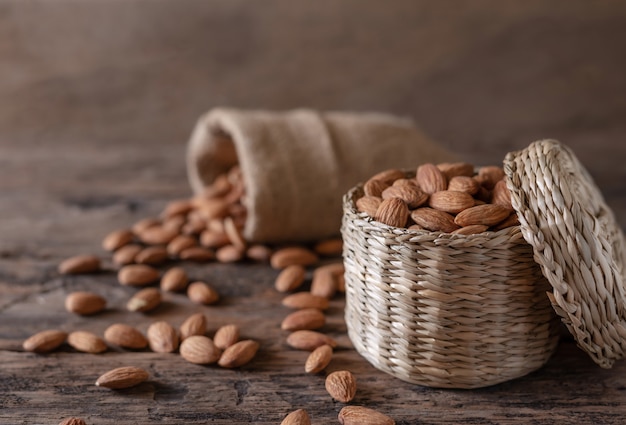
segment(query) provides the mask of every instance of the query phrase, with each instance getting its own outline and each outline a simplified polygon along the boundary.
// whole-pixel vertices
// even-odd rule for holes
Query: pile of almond
[[[414,176],[401,170],[393,169],[383,171],[370,178],[363,186],[363,196],[356,200],[357,210],[368,215],[378,221],[394,227],[467,235],[491,231],[496,231],[519,224],[517,216],[511,205],[510,194],[507,188],[502,167],[496,166],[475,167],[471,164],[459,162],[458,163],[424,164],[419,166]]]

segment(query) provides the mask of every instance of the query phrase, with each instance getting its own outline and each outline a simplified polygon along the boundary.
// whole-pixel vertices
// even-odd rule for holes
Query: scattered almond
[[[131,229],[133,233],[137,236],[146,230],[151,227],[158,226],[161,224],[161,220],[153,217],[147,217],[149,218],[144,218],[138,221],[133,225]]]
[[[101,268],[101,263],[99,258],[93,255],[76,255],[61,262],[58,267],[58,272],[62,274],[84,274],[98,272]]]
[[[343,425],[395,425],[395,421],[391,418],[373,409],[360,406],[344,406],[341,410],[338,416],[339,422]]]
[[[353,374],[346,370],[341,370],[330,373],[326,378],[325,383],[325,387],[330,396],[339,402],[346,403],[350,402],[354,397],[356,393],[356,380]]]
[[[150,325],[147,332],[147,338],[152,351],[160,353],[169,353],[174,352],[178,348],[179,340],[175,329],[168,323],[164,321],[157,321]]]
[[[68,312],[70,312],[81,315],[91,315],[102,311],[105,309],[107,302],[105,298],[97,294],[84,291],[77,291],[68,295],[65,300],[65,307]]]
[[[142,251],[143,247],[137,244],[129,244],[122,247],[115,251],[112,258],[113,263],[119,266],[122,266],[134,263],[136,257],[138,253]]]
[[[256,354],[259,348],[259,343],[250,339],[240,341],[226,348],[223,352],[218,362],[219,365],[226,368],[234,368],[242,366],[246,364],[252,360]]]
[[[141,368],[130,366],[120,367],[109,371],[100,376],[94,384],[97,386],[113,389],[123,389],[135,386],[147,380],[149,376],[148,372]]]
[[[248,247],[246,251],[246,257],[254,261],[263,262],[269,262],[270,259],[273,252],[272,249],[264,245],[256,244]]]
[[[111,251],[115,251],[128,244],[132,242],[134,238],[133,232],[129,229],[120,229],[112,232],[106,235],[102,242],[102,246],[104,250]]]
[[[214,343],[210,338],[202,335],[191,335],[183,340],[180,346],[180,354],[188,362],[196,364],[211,364],[217,362],[220,358],[222,352]]]
[[[151,246],[144,248],[136,254],[135,258],[135,262],[139,264],[156,265],[160,265],[168,259],[169,255],[165,246]]]
[[[174,257],[178,257],[183,250],[196,246],[198,242],[195,237],[188,235],[182,234],[177,236],[167,244],[166,249],[168,254]]]
[[[207,321],[206,316],[202,313],[195,313],[187,318],[180,327],[180,339],[183,340],[191,336],[198,335],[205,335],[207,328]]]
[[[318,373],[325,369],[331,361],[333,353],[333,348],[329,345],[324,344],[318,347],[311,352],[308,357],[305,363],[305,372],[311,374]]]
[[[322,310],[326,310],[329,306],[329,301],[327,298],[314,295],[309,292],[296,292],[298,293],[291,294],[282,299],[282,304],[283,306],[294,309],[315,308]]]
[[[241,252],[245,252],[246,247],[247,249],[247,244],[241,232],[241,229],[237,225],[232,217],[227,217],[223,220],[224,230],[231,244],[238,248]]]
[[[22,345],[23,349],[30,352],[42,353],[46,353],[54,350],[64,343],[67,337],[67,333],[59,330],[51,329],[42,331],[35,334],[25,340]]]
[[[309,249],[297,246],[287,247],[279,249],[272,254],[270,261],[271,266],[275,269],[283,269],[290,265],[300,265],[304,267],[310,266],[317,263],[320,260],[316,253]]]
[[[197,281],[190,284],[187,289],[187,295],[190,300],[195,303],[201,304],[208,305],[214,304],[218,302],[220,297],[218,293],[213,287],[206,283],[201,281]]]
[[[390,185],[397,179],[404,178],[406,173],[404,171],[397,169],[387,169],[379,172],[370,178],[373,180],[379,180],[384,182]]]
[[[313,330],[318,329],[324,326],[326,322],[326,318],[324,314],[320,309],[308,308],[306,309],[302,309],[291,313],[284,318],[281,324],[281,329],[289,331],[304,330]]]
[[[215,345],[219,348],[223,350],[235,344],[239,339],[240,331],[238,326],[234,324],[228,324],[220,327],[216,332],[213,338]]]
[[[343,239],[339,237],[337,238],[331,238],[319,241],[315,244],[313,248],[314,252],[320,256],[327,257],[341,257],[343,250]]]
[[[177,292],[185,290],[187,286],[188,282],[188,277],[186,271],[181,267],[172,267],[165,272],[161,278],[160,284],[160,288],[164,291],[173,292]]]
[[[337,280],[336,276],[331,269],[325,268],[317,268],[313,274],[310,290],[311,294],[330,299],[334,296],[337,291]]]
[[[156,288],[144,288],[132,296],[127,303],[127,310],[135,312],[140,312],[144,313],[153,310],[160,305],[162,298],[160,290]]]
[[[212,261],[215,257],[215,253],[211,250],[203,247],[197,246],[193,246],[188,248],[183,249],[178,255],[179,259],[184,261],[203,262],[207,262]]]
[[[292,348],[307,351],[312,351],[322,345],[328,345],[334,348],[337,346],[337,342],[332,338],[319,332],[311,330],[299,330],[291,333],[287,338],[286,343]]]
[[[131,264],[122,267],[118,272],[118,280],[120,284],[131,286],[145,286],[155,282],[158,280],[160,275],[158,270],[149,265],[137,264]]]
[[[168,228],[163,226],[159,224],[160,225],[154,225],[147,228],[142,231],[137,235],[140,240],[145,244],[150,245],[166,245],[174,239],[179,233],[174,229]]]
[[[307,412],[303,409],[299,409],[290,413],[285,417],[281,423],[281,425],[311,425],[310,417]]]
[[[67,343],[72,347],[78,351],[94,354],[98,354],[107,350],[107,346],[103,339],[91,332],[87,331],[73,331],[67,337]]]
[[[129,325],[121,323],[117,323],[109,326],[104,333],[104,339],[111,344],[124,348],[131,349],[142,349],[148,347],[148,342],[145,336],[137,329]]]
[[[219,262],[224,263],[232,263],[240,261],[243,259],[245,251],[241,249],[241,248],[231,244],[228,244],[217,249],[215,253],[215,257]]]
[[[294,290],[300,287],[305,280],[306,272],[305,268],[301,265],[297,264],[293,264],[286,267],[280,272],[275,281],[274,285],[275,289],[279,292],[289,292]]]

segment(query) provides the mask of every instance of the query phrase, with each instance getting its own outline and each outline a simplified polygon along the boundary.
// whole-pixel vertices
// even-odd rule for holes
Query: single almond
[[[391,181],[388,183],[379,179],[371,178],[363,184],[363,188],[365,196],[377,197],[381,197],[384,190],[390,186],[392,182]]]
[[[364,213],[371,217],[375,217],[377,211],[383,199],[379,197],[369,196],[364,196],[356,200],[356,207],[358,212]]]
[[[183,249],[178,255],[179,259],[183,261],[189,261],[202,263],[207,262],[214,260],[216,256],[213,251],[204,247],[197,246],[193,246],[188,248]]]
[[[403,185],[394,185],[389,187],[382,192],[382,199],[399,198],[411,209],[416,208],[426,203],[429,199],[429,195],[423,191],[415,184],[405,184]]]
[[[249,339],[240,341],[226,348],[217,363],[222,367],[229,368],[234,368],[242,366],[250,362],[256,354],[260,346],[258,342]]]
[[[387,169],[379,172],[370,178],[374,180],[379,180],[389,184],[390,186],[394,181],[405,177],[406,173],[404,171],[397,169]]]
[[[205,335],[207,328],[207,321],[206,316],[202,313],[196,313],[191,315],[181,324],[180,329],[180,339],[183,340],[191,336],[198,335]]]
[[[200,235],[200,244],[207,248],[213,249],[217,249],[230,244],[230,240],[227,234],[223,231],[217,231],[208,229],[203,231]]]
[[[194,207],[193,202],[189,199],[172,200],[166,205],[161,214],[162,219],[168,218],[181,215],[185,215],[191,211]]]
[[[186,289],[188,282],[188,277],[186,271],[181,267],[172,267],[165,272],[162,277],[160,283],[160,287],[163,291],[174,292],[184,291]]]
[[[283,320],[281,324],[281,329],[289,331],[304,330],[313,330],[318,329],[324,326],[326,322],[326,318],[324,314],[321,310],[312,308],[301,309],[288,314]]]
[[[488,230],[489,227],[485,225],[471,225],[467,226],[461,227],[451,232],[452,234],[467,235],[482,233]]]
[[[149,378],[148,372],[140,368],[132,366],[126,366],[124,367],[120,367],[109,371],[100,376],[97,380],[95,384],[97,386],[113,389],[123,389],[135,386],[145,381]]]
[[[333,348],[329,345],[324,344],[318,347],[311,352],[308,357],[305,363],[305,372],[311,374],[318,373],[325,369],[331,361],[333,353]]]
[[[67,343],[72,347],[78,351],[94,354],[98,354],[107,350],[107,346],[103,339],[91,332],[87,331],[73,331],[67,337]]]
[[[121,229],[111,232],[105,236],[102,242],[102,246],[104,250],[111,251],[115,251],[124,246],[132,242],[134,238],[133,232],[129,229]]]
[[[220,298],[218,292],[210,285],[204,282],[196,281],[188,285],[187,291],[187,295],[190,300],[195,303],[207,305],[211,305],[217,303]]]
[[[23,349],[26,351],[38,353],[46,353],[54,350],[60,346],[66,341],[67,333],[59,330],[50,329],[52,330],[47,330],[41,331],[31,336],[24,341],[22,345]]]
[[[492,190],[498,181],[502,180],[505,176],[503,168],[499,166],[483,166],[478,169],[478,174],[476,177],[483,187],[489,190]]]
[[[149,228],[161,225],[161,220],[157,218],[153,217],[148,217],[140,220],[135,223],[131,228],[132,232],[137,236]]]
[[[206,222],[203,218],[196,214],[191,214],[195,211],[193,211],[188,215],[188,219],[181,229],[181,234],[189,236],[196,236],[201,234],[206,228]]]
[[[147,245],[166,245],[178,235],[178,232],[174,229],[165,227],[161,224],[153,226],[147,228],[142,231],[137,235],[141,242]]]
[[[135,312],[140,312],[144,313],[153,310],[160,305],[162,300],[162,296],[160,290],[156,288],[144,288],[132,296],[128,301],[126,305],[127,310]]]
[[[60,422],[59,425],[86,425],[86,423],[82,418],[70,417],[72,418],[67,418]]]
[[[180,354],[188,362],[196,364],[211,364],[217,362],[220,358],[222,352],[214,343],[210,338],[202,335],[192,335],[183,340],[180,345]]]
[[[474,206],[474,199],[470,194],[463,192],[447,190],[431,193],[428,203],[431,208],[442,211],[454,214],[458,213],[470,207]]]
[[[326,239],[319,241],[315,244],[313,248],[314,252],[320,256],[327,257],[340,257],[343,252],[343,242],[342,238],[338,237],[336,238],[332,238]]]
[[[406,225],[409,214],[409,210],[405,202],[398,198],[388,198],[383,200],[379,206],[374,217],[378,221],[393,227],[403,227]]]
[[[395,425],[395,421],[391,418],[373,409],[360,406],[346,406],[341,409],[338,416],[339,422],[343,425]]]
[[[307,412],[303,409],[299,409],[290,413],[285,417],[281,423],[281,425],[311,425],[311,421],[309,416]]]
[[[150,325],[147,332],[147,338],[152,351],[160,353],[170,353],[176,351],[179,343],[179,339],[175,329],[168,323],[164,321],[157,321]]]
[[[493,204],[497,204],[501,205],[505,207],[511,211],[514,211],[511,202],[511,196],[510,192],[507,187],[505,180],[499,180],[495,185],[492,192],[492,197],[491,201]]]
[[[465,226],[479,224],[490,226],[493,226],[499,223],[505,219],[510,215],[510,210],[502,205],[494,204],[485,204],[483,205],[478,205],[464,210],[457,215],[454,220],[455,223],[460,226]]]
[[[311,330],[299,330],[291,333],[287,338],[286,343],[292,348],[299,350],[312,351],[322,345],[329,345],[333,348],[337,346],[337,342],[332,338],[322,333]]]
[[[492,228],[492,230],[497,231],[510,227],[519,225],[520,224],[519,219],[517,215],[518,214],[514,212],[509,215],[509,216],[499,223]]]
[[[158,270],[149,265],[137,264],[130,264],[122,267],[118,272],[118,280],[120,284],[130,286],[146,286],[158,280],[160,275]]]
[[[311,294],[330,299],[334,296],[337,291],[337,280],[336,276],[331,269],[325,268],[317,268],[313,274],[310,290]]]
[[[259,262],[269,262],[270,259],[273,252],[271,248],[265,245],[255,244],[248,247],[245,254],[248,259]]]
[[[449,181],[447,190],[451,191],[464,192],[470,195],[474,195],[480,190],[480,185],[477,180],[471,177],[465,176],[454,176]]]
[[[330,263],[324,264],[315,268],[313,274],[323,272],[330,272],[333,276],[337,277],[342,275],[345,273],[345,269],[344,265],[342,261],[336,261]]]
[[[271,266],[275,269],[283,269],[288,266],[296,264],[305,267],[307,267],[317,263],[319,260],[318,254],[307,248],[298,246],[290,246],[292,247],[287,247],[276,250],[271,256],[270,261]]]
[[[83,291],[77,291],[68,295],[65,300],[65,307],[68,312],[70,312],[81,315],[91,315],[102,311],[105,309],[107,302],[105,298],[100,295],[94,293]]]
[[[458,229],[461,225],[456,224],[452,215],[446,212],[427,207],[424,207],[413,210],[411,213],[411,219],[418,225],[427,230],[435,232],[443,232],[448,233]]]
[[[279,292],[290,292],[298,288],[303,284],[306,275],[306,271],[304,267],[298,264],[293,264],[284,268],[278,275],[275,280],[274,285],[275,289]]]
[[[341,370],[330,373],[326,378],[325,383],[325,387],[330,396],[339,402],[346,403],[350,402],[354,397],[356,393],[356,380],[354,376],[350,371],[345,370]]]
[[[238,326],[234,324],[228,324],[220,327],[216,332],[213,338],[215,345],[219,348],[223,350],[235,344],[239,339],[240,331]]]
[[[101,267],[101,262],[99,258],[93,255],[78,255],[69,258],[61,262],[58,267],[58,272],[61,274],[86,274],[100,271]]]
[[[122,266],[134,263],[136,257],[138,253],[142,251],[143,247],[137,244],[129,244],[120,248],[114,252],[112,259],[113,263],[119,266]]]
[[[298,292],[289,295],[283,298],[282,303],[283,306],[294,309],[315,308],[322,310],[328,309],[329,305],[329,301],[326,297],[322,297],[314,295],[309,292]]]
[[[174,215],[176,216],[169,217],[165,219],[162,224],[162,228],[176,232],[178,235],[182,231],[182,227],[186,224],[186,217],[182,215]],[[171,241],[167,243],[168,245]]]
[[[117,323],[109,326],[104,333],[104,339],[109,343],[123,348],[132,349],[142,349],[147,347],[148,343],[147,338],[137,329],[127,324]]]
[[[178,257],[183,250],[196,246],[198,243],[195,237],[186,234],[182,234],[177,236],[168,243],[166,247],[166,250],[169,255],[173,257]]]
[[[160,245],[156,246],[150,246],[143,249],[135,255],[135,262],[139,264],[155,265],[159,265],[163,263],[168,259],[169,255],[166,248],[163,246]]]
[[[451,163],[447,162],[448,163],[443,163],[437,164],[437,168],[441,170],[447,178],[449,182],[449,180],[457,176],[470,177],[474,175],[475,168],[473,164],[462,162],[455,162]]]
[[[447,186],[447,179],[443,172],[435,165],[430,163],[426,163],[419,166],[416,173],[416,180],[421,190],[428,194],[432,194],[439,191],[446,190]]]
[[[215,258],[221,263],[232,263],[240,261],[243,259],[245,251],[238,247],[232,244],[229,244],[218,248],[215,254]]]

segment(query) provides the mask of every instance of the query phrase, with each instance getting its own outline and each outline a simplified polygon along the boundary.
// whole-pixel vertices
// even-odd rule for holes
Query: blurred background
[[[114,145],[119,157],[145,152],[145,164],[138,158],[138,170],[148,166],[151,155],[166,155],[181,165],[169,178],[184,178],[184,148],[197,117],[214,106],[274,109],[308,107],[326,110],[382,111],[409,117],[430,137],[476,164],[500,163],[506,153],[541,138],[557,138],[572,147],[592,173],[612,206],[626,209],[626,53],[626,2],[576,0],[547,2],[542,0],[509,1],[495,0],[456,1],[294,0],[1,0],[0,13],[0,160],[14,181],[30,162],[32,173],[37,173],[37,162],[56,155],[80,155],[75,152],[56,152],[54,146],[101,150],[104,156]],[[115,172],[114,162],[101,172]]]

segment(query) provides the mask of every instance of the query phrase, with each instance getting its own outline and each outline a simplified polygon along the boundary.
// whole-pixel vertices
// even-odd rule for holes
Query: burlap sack
[[[243,235],[248,241],[267,243],[306,242],[339,235],[342,212],[342,196],[350,188],[379,171],[390,168],[413,168],[423,162],[441,162],[453,160],[453,155],[429,140],[409,120],[378,113],[319,112],[305,109],[282,112],[254,111],[230,109],[213,109],[200,118],[189,141],[187,163],[189,180],[194,192],[198,194],[220,174],[239,162],[242,171],[246,190],[245,205],[249,211]]]

